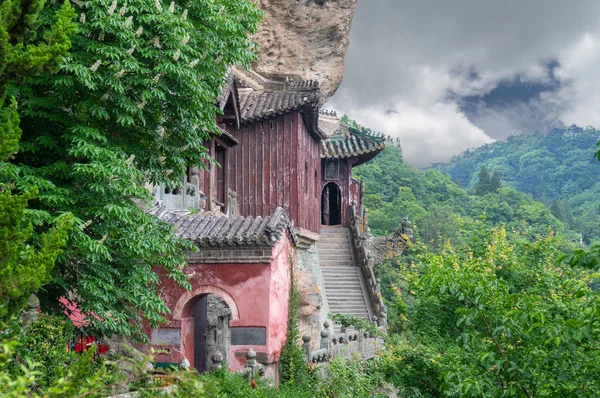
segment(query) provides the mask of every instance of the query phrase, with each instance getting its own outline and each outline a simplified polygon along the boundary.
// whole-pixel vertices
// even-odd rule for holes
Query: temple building
[[[189,292],[162,275],[162,295],[171,310],[166,326],[148,331],[152,347],[165,350],[157,360],[177,363],[184,358],[200,371],[210,369],[214,362],[223,358],[231,370],[243,369],[249,349],[256,351],[256,360],[276,379],[279,356],[286,339],[289,295],[294,283],[301,296],[299,312],[305,343],[317,349],[329,313],[343,313],[385,324],[386,314],[372,270],[375,261],[367,252],[369,235],[362,203],[364,184],[352,178],[352,168],[371,159],[385,148],[385,138],[341,122],[333,112],[320,112],[317,82],[288,79],[269,79],[254,72],[233,69],[218,100],[223,113],[217,116],[220,133],[205,143],[210,159],[201,160],[182,177],[181,187],[173,190],[160,186],[154,188],[157,204],[151,211],[157,217],[173,225],[178,235],[194,242],[199,250],[190,254],[187,271],[193,288]],[[330,334],[339,333],[339,327],[331,326]]]

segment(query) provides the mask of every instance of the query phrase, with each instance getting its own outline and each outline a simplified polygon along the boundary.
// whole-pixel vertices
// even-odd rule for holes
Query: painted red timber
[[[354,179],[355,178],[350,178],[349,185],[349,202],[350,206],[354,201],[356,203],[357,209],[360,209],[362,205],[361,201],[360,192],[360,183],[359,181]]]
[[[278,206],[282,206],[293,221],[295,226],[314,232],[320,233],[320,190],[321,172],[320,143],[308,133],[300,113],[293,112],[270,120],[242,125],[239,129],[232,126],[227,126],[227,131],[238,140],[239,144],[228,150],[229,188],[236,192],[240,215],[254,217],[271,215]]]
[[[172,312],[167,317],[168,324],[163,328],[177,328],[181,329],[179,346],[153,348],[168,348],[170,353],[158,355],[156,360],[162,362],[178,362],[185,356],[194,367],[194,326],[193,309],[199,298],[206,294],[214,294],[223,298],[233,312],[229,327],[247,326],[252,327],[265,327],[267,338],[266,346],[229,346],[228,358],[230,370],[241,370],[245,363],[245,357],[236,357],[235,352],[245,352],[251,347],[257,352],[266,354],[271,361],[277,361],[286,338],[288,304],[291,269],[288,255],[291,249],[289,237],[285,235],[273,248],[270,263],[254,264],[190,264],[186,271],[193,289],[189,292],[178,285],[160,270],[156,270],[161,276],[161,296]],[[137,345],[140,349],[148,350],[150,346]],[[146,332],[150,335],[151,331],[148,326]]]
[[[341,196],[341,225],[344,227],[350,227],[348,210],[351,204],[352,198],[351,186],[350,186],[352,166],[347,159],[340,159],[339,166],[339,179],[331,179],[327,180],[323,179],[321,185],[321,193],[326,184],[331,182],[336,184],[340,190]],[[324,170],[325,164],[324,158],[321,163],[322,175],[325,176]]]

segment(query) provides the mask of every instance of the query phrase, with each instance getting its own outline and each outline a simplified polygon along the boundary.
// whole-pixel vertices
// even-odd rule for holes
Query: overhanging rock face
[[[291,75],[303,79],[319,81],[321,91],[321,103],[323,103],[336,91],[342,80],[344,71],[344,58],[349,42],[350,27],[358,0],[259,0],[258,4],[264,13],[264,18],[260,31],[253,37],[259,43],[259,60],[252,68],[258,72],[267,76]]]

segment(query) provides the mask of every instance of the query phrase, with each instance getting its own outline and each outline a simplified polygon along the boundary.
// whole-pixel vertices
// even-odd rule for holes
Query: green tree
[[[499,173],[496,171],[493,172],[490,184],[490,192],[496,192],[502,186]]]
[[[39,18],[45,1],[6,0],[0,4],[0,89],[0,173],[8,177],[0,182],[0,320],[7,318],[20,310],[31,293],[35,293],[43,283],[48,282],[57,257],[66,242],[66,232],[71,222],[69,214],[50,218],[44,222],[33,225],[30,218],[31,212],[26,209],[28,201],[37,198],[37,187],[32,186],[22,189],[17,188],[14,179],[20,177],[10,174],[8,160],[17,152],[21,131],[16,97],[20,84],[27,78],[56,72],[71,43],[70,38],[74,33],[75,27],[72,21],[75,16],[73,9],[68,2],[63,3],[49,19]]]
[[[45,286],[42,303],[46,308],[57,304],[56,297],[67,296],[75,298],[84,314],[91,314],[89,327],[106,334],[115,333],[145,340],[142,325],[144,318],[155,327],[169,310],[159,295],[160,274],[190,288],[184,272],[185,250],[192,249],[191,243],[175,236],[172,227],[147,214],[143,208],[152,200],[145,184],[163,182],[174,186],[189,166],[197,165],[207,156],[203,143],[216,128],[215,115],[219,110],[216,102],[229,67],[238,64],[247,66],[256,57],[250,35],[256,31],[262,13],[248,0],[189,0],[167,3],[143,0],[91,0],[76,3],[78,33],[73,39],[69,56],[57,75],[42,75],[20,84],[20,105],[23,114],[21,148],[0,180],[12,174],[18,189],[25,190],[36,184],[41,194],[32,206],[32,222],[43,222],[65,212],[74,213],[76,226],[69,231],[69,245],[57,262],[51,283]],[[53,14],[59,5],[54,2],[46,4],[40,15]]]
[[[441,255],[421,251],[416,266],[404,266],[401,272],[408,288],[398,292],[399,308],[404,308],[405,326],[404,338],[387,348],[387,375],[404,391],[415,387],[424,396],[491,396],[532,397],[597,396],[600,392],[597,382],[600,338],[599,318],[597,314],[600,296],[587,287],[594,275],[564,268],[560,263],[561,252],[557,248],[558,241],[551,233],[532,242],[530,236],[517,234],[509,237],[503,227],[489,232],[484,227],[477,232],[465,247],[455,249],[447,245]]]
[[[481,166],[478,177],[478,181],[475,187],[475,194],[478,196],[482,196],[490,192],[491,192],[491,182],[489,173],[485,166]]]

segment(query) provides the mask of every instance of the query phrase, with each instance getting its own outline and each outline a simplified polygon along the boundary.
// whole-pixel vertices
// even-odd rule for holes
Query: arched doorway
[[[212,294],[206,294],[199,297],[193,309],[194,329],[194,367],[200,372],[205,372],[209,370],[212,364],[212,358],[217,350],[223,355],[223,361],[227,362],[227,357],[229,346],[229,321],[231,320],[232,312],[226,302],[219,296]]]
[[[341,193],[337,184],[330,182],[323,187],[321,202],[321,225],[341,225]]]

